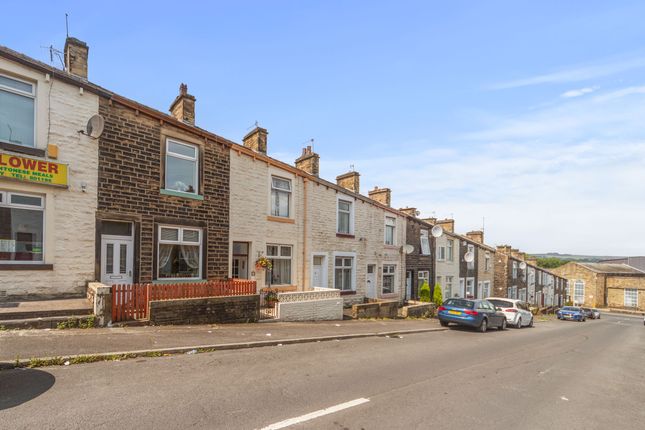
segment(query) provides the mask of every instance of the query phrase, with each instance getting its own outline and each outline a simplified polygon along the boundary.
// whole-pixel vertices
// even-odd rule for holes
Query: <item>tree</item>
[[[537,257],[537,263],[539,267],[550,269],[548,268],[556,268],[561,266],[569,262],[570,260],[563,259],[555,257]]]
[[[440,284],[437,283],[434,288],[433,299],[432,301],[438,306],[441,306],[443,302],[442,290]]]
[[[421,302],[431,302],[430,289],[428,282],[424,281],[419,291],[419,297]]]

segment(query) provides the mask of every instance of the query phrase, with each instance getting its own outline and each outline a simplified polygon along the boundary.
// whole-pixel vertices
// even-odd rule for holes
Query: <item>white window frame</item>
[[[428,230],[421,229],[420,234],[420,254],[423,255],[431,255],[431,250]]]
[[[171,138],[166,138],[166,148],[164,172],[164,189],[181,193],[199,195],[200,186],[199,181],[200,162],[199,158],[200,154],[200,149],[198,145],[184,142]],[[168,187],[168,157],[173,157],[173,158],[195,162],[194,181],[195,185],[194,192],[177,190]],[[177,145],[189,147],[195,150],[195,156],[192,157],[170,151],[170,143]]]
[[[394,264],[383,264],[382,268],[381,279],[381,295],[388,295],[396,293],[397,271],[397,266]],[[385,280],[385,276],[392,277],[392,289],[389,293],[384,291]]]
[[[485,272],[489,272],[491,268],[491,256],[489,252],[487,250],[485,253],[484,266],[484,270]]]
[[[46,253],[47,249],[46,244],[46,227],[45,200],[46,196],[42,195],[19,192],[15,192],[6,190],[0,190],[0,207],[4,207],[22,209],[28,209],[42,212],[43,221],[42,238],[42,260],[36,260],[25,261],[15,260],[4,260],[0,261],[0,264],[18,264],[23,265],[44,264],[46,260]],[[11,196],[16,195],[40,199],[40,206],[11,203]]]
[[[163,281],[178,281],[203,279],[203,258],[204,254],[203,239],[203,230],[198,227],[173,225],[159,224],[157,231],[157,249],[156,264],[157,268],[156,279]],[[195,246],[196,244],[199,248],[199,259],[198,276],[194,277],[172,278],[160,278],[159,274],[161,268],[159,263],[160,247],[163,244],[186,245]],[[162,240],[161,233],[162,228],[178,230],[178,240],[175,241],[171,240]],[[199,240],[198,242],[188,242],[184,241],[184,231],[197,231]]]
[[[23,146],[29,148],[37,148],[37,113],[38,109],[37,102],[37,84],[34,82],[12,76],[0,72],[0,76],[32,86],[32,90],[31,94],[17,89],[5,86],[0,84],[0,91],[3,91],[26,97],[33,99],[34,105],[33,132],[33,146],[24,145],[13,142],[0,139],[1,142],[19,146]]]
[[[419,270],[418,273],[418,279],[419,289],[423,284],[422,280],[423,281],[427,281],[429,286],[431,286],[430,283],[430,272],[426,270]]]
[[[445,260],[448,261],[454,261],[454,239],[447,239],[446,252]]]
[[[340,196],[340,194],[337,198],[336,212],[337,216],[336,225],[336,233],[341,234],[350,235],[354,235],[354,217],[355,199],[345,196]],[[341,201],[349,204],[349,212],[345,212],[349,214],[349,221],[348,225],[349,231],[347,232],[340,232],[340,212],[341,214],[340,203]]]
[[[444,246],[438,246],[437,249],[437,261],[444,262],[442,261],[446,261],[446,247]]]
[[[339,289],[339,291],[356,291],[356,268],[357,260],[355,252],[334,252],[332,256],[333,260],[333,289]],[[343,258],[352,258],[351,289],[347,289],[343,290],[336,286],[336,257]]]
[[[585,284],[584,280],[577,279],[574,283],[573,288],[573,292],[572,296],[574,305],[583,304],[584,304],[585,292]],[[578,288],[582,289],[581,290],[581,294],[578,294]],[[581,297],[582,301],[577,300]]]
[[[637,308],[638,306],[638,298],[639,293],[638,289],[630,288],[625,288],[624,291],[624,306],[627,307]],[[628,304],[628,296],[634,296],[629,298],[630,304]]]
[[[480,298],[485,298],[490,297],[491,293],[490,285],[490,281],[483,281],[482,292],[482,296],[484,296]]]
[[[294,277],[294,246],[289,244],[266,243],[265,248],[266,254],[266,258],[270,260],[290,260],[291,262],[290,270],[289,277],[290,275],[289,283],[275,284],[271,283],[271,286],[280,285],[292,285]],[[278,249],[278,255],[269,255],[268,250],[268,246],[276,246]],[[290,256],[282,256],[282,248],[290,248]],[[265,281],[266,283],[266,276],[273,276],[272,275],[272,271],[266,270]],[[269,275],[269,271],[271,274]]]
[[[512,264],[512,279],[517,279],[518,275],[518,263],[517,261],[513,261]]]
[[[396,218],[388,216],[385,216],[384,227],[384,244],[390,246],[396,246],[397,241],[396,240]],[[388,227],[390,227],[392,231],[392,242],[388,244]]]
[[[272,174],[270,177],[270,216],[282,218],[291,218],[292,214],[293,192],[293,183],[292,179]],[[275,206],[274,192],[279,193],[287,193],[287,215],[279,215],[279,204],[278,207],[278,214],[275,213],[274,208],[275,210],[274,204]],[[285,181],[289,184],[289,190],[277,187],[274,184],[274,179]]]

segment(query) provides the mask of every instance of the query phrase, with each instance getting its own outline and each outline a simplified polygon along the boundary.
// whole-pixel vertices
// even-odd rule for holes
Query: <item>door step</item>
[[[87,320],[91,315],[84,314],[82,315],[74,315],[56,316],[31,318],[0,320],[0,330],[21,329],[55,329],[59,328],[59,324],[66,323],[73,321],[75,322],[79,321],[84,324],[87,324]]]
[[[52,300],[34,301],[8,302],[0,302],[0,321],[17,320],[57,317],[63,317],[72,315],[77,316],[85,316],[93,313],[92,305],[84,297],[77,299]]]

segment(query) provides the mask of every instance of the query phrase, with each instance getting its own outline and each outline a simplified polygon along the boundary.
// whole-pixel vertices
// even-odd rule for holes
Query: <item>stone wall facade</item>
[[[152,324],[162,325],[232,323],[247,323],[259,321],[260,301],[260,295],[250,295],[248,296],[235,296],[155,301],[150,302],[150,314],[149,319]]]
[[[431,234],[432,225],[413,216],[408,216],[406,223],[406,244],[414,247],[413,251],[405,256],[406,270],[406,291],[408,288],[407,282],[411,282],[410,289],[410,296],[405,298],[415,300],[419,298],[419,290],[423,281],[419,276],[419,272],[428,273],[428,282],[431,292],[434,287],[434,238]],[[430,249],[430,254],[426,255],[422,254],[421,239],[422,231],[427,235]]]
[[[35,147],[25,147],[15,144],[0,143],[0,153],[68,165],[68,187],[64,188],[0,178],[0,192],[14,192],[41,197],[44,201],[44,223],[43,264],[26,264],[22,262],[6,261],[0,262],[0,300],[14,300],[34,298],[57,298],[69,296],[83,296],[88,282],[94,280],[94,244],[95,226],[94,222],[97,200],[98,142],[78,132],[85,129],[88,119],[99,112],[98,95],[82,83],[75,84],[69,76],[59,77],[63,72],[53,73],[49,67],[41,69],[20,63],[2,55],[0,59],[0,74],[30,83],[35,87]],[[15,241],[15,236],[1,238]]]
[[[450,233],[444,229],[444,234],[435,240],[435,253],[436,257],[435,274],[435,282],[440,285],[442,290],[443,300],[453,297],[464,297],[464,292],[460,288],[460,268],[461,242],[458,236]],[[452,259],[450,259],[447,253],[449,242],[451,242],[453,251]],[[445,249],[445,258],[441,257],[440,247]]]
[[[101,97],[99,111],[105,119],[105,130],[99,141],[99,158],[98,195],[96,276],[100,277],[100,249],[102,226],[106,220],[132,222],[134,226],[135,257],[133,282],[150,282],[158,279],[158,228],[161,224],[175,226],[196,227],[202,231],[202,259],[200,278],[205,279],[225,278],[228,274],[229,200],[229,149],[227,145],[208,138],[196,130],[192,131],[188,126],[180,126],[173,118],[154,115],[129,106],[127,102],[117,98]],[[178,193],[166,193],[164,180],[166,143],[168,138],[198,147],[198,168],[199,182],[196,198]]]

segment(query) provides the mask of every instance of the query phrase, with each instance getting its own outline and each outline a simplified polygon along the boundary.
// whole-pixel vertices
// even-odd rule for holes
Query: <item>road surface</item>
[[[371,338],[177,356],[36,369],[6,370],[0,372],[0,429],[135,428],[274,429],[282,428],[343,429],[486,429],[509,428],[538,429],[584,429],[645,428],[645,328],[641,317],[603,315],[603,319],[584,323],[555,321],[539,323],[532,329],[493,331],[483,334],[461,329],[393,338]]]

